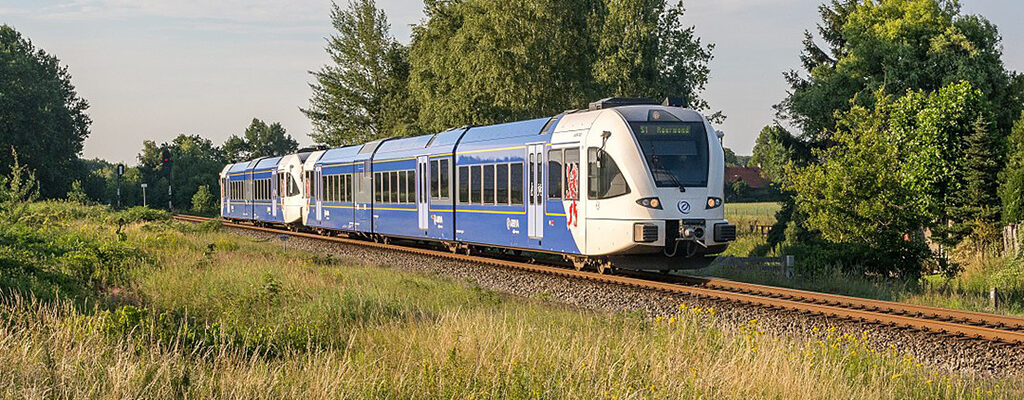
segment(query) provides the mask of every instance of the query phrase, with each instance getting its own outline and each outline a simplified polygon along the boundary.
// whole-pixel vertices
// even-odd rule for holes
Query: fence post
[[[995,311],[1000,305],[1000,297],[999,292],[997,287],[991,287],[989,293],[990,307]]]
[[[791,255],[784,255],[782,258],[784,274],[788,280],[793,278],[793,270],[795,263],[795,256]]]

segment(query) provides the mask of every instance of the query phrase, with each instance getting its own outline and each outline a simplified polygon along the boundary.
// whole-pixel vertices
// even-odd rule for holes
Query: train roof
[[[487,141],[507,139],[529,136],[536,136],[542,133],[543,129],[552,118],[540,118],[536,119],[484,126],[474,127],[470,128],[463,136],[460,144],[468,144]]]
[[[272,168],[276,167],[282,158],[283,157],[270,157],[268,158],[262,158],[257,161],[255,165],[252,169],[255,170],[260,170]]]
[[[436,135],[434,133],[429,135],[425,135],[413,137],[397,139],[393,139],[382,142],[376,152],[378,154],[406,153],[411,152],[422,153],[422,152]]]
[[[243,172],[247,170],[250,163],[249,161],[244,161],[246,162],[241,162],[229,165],[229,168],[227,172],[232,173],[239,172]]]
[[[364,145],[355,145],[339,148],[327,149],[319,158],[315,163],[332,163],[347,162],[353,160],[363,146]]]

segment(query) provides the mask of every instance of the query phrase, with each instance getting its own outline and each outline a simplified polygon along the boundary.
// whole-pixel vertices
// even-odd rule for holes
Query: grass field
[[[1024,315],[1024,262],[1018,259],[989,256],[972,258],[961,262],[965,269],[960,274],[951,278],[938,275],[927,276],[919,282],[899,282],[883,279],[871,279],[824,268],[817,276],[807,276],[791,279],[776,272],[730,267],[713,266],[696,273],[750,282],[880,299],[951,308],[1015,315]],[[749,231],[749,224],[768,225],[775,223],[775,214],[782,206],[778,203],[726,203],[726,218],[738,226],[738,238],[723,255],[737,257],[749,257],[767,242],[763,236]],[[1003,300],[999,306],[993,308],[989,299],[989,292],[992,287],[1001,288]]]
[[[564,398],[644,399],[648,398],[787,399],[1019,398],[1024,388],[1017,382],[941,374],[884,349],[870,349],[856,336],[825,335],[819,340],[767,336],[755,320],[736,328],[721,327],[713,309],[697,309],[681,304],[677,314],[654,318],[636,313],[612,315],[572,309],[538,299],[511,298],[443,277],[407,274],[356,260],[310,254],[218,231],[216,225],[188,225],[167,220],[165,215],[137,210],[116,215],[101,208],[62,203],[35,203],[26,222],[0,225],[0,262],[4,294],[0,309],[0,396],[6,398]]]

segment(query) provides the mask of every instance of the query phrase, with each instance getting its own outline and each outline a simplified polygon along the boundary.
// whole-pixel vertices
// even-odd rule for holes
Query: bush
[[[200,185],[192,200],[192,211],[197,214],[202,215],[212,215],[217,212],[216,201],[210,190],[208,185]]]
[[[21,165],[16,152],[12,149],[13,164],[9,176],[0,176],[0,219],[5,220],[10,223],[18,222],[26,212],[29,204],[39,198],[39,187],[34,173],[26,167]]]
[[[114,215],[125,223],[147,222],[158,221],[166,221],[171,219],[171,215],[168,211],[152,209],[147,207],[136,206],[120,212]]]
[[[83,188],[82,181],[76,180],[72,182],[70,191],[67,194],[67,200],[73,202],[81,204],[88,204],[89,199]]]

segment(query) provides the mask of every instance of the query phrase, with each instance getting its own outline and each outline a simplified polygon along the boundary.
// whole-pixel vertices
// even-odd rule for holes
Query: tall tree
[[[73,179],[79,176],[77,169],[77,160],[89,131],[90,120],[86,113],[89,104],[77,94],[67,67],[61,65],[57,58],[36,47],[10,26],[0,24],[0,155],[0,175],[7,175],[11,170],[13,158],[8,156],[12,148],[16,148],[23,166],[34,171],[43,197],[62,197]]]
[[[982,159],[992,158],[992,148],[983,125],[986,117],[982,92],[965,82],[944,87],[935,92],[912,91],[897,99],[878,91],[872,108],[855,105],[848,111],[837,114],[838,128],[833,136],[835,145],[817,150],[815,156],[823,162],[796,169],[789,177],[786,188],[796,193],[796,207],[807,215],[806,226],[819,232],[828,241],[862,247],[883,256],[872,261],[877,273],[893,267],[905,276],[921,264],[921,248],[904,242],[925,227],[932,228],[935,238],[950,244],[957,243],[966,230],[979,216],[984,206],[994,206],[994,185],[987,178],[996,169]]]
[[[669,6],[665,0],[605,0],[606,12],[601,34],[597,37],[599,58],[593,67],[596,79],[604,85],[605,92],[620,96],[661,98],[676,96],[686,99],[689,107],[699,110],[708,110],[709,104],[699,96],[710,75],[709,63],[712,58],[713,44],[704,45],[696,35],[694,26],[683,26],[682,20],[685,10],[681,1]],[[719,111],[713,115],[714,119],[724,119],[723,115]]]
[[[600,0],[587,0],[512,2],[495,0],[428,2],[426,22],[414,28],[410,57],[411,66],[410,89],[419,106],[419,123],[425,130],[434,131],[465,125],[477,125],[554,115],[567,109],[576,108],[597,97],[599,92],[591,74],[596,48],[593,38],[601,25],[593,23],[600,9]]]
[[[149,184],[148,204],[153,207],[164,207],[168,201],[167,190],[169,181],[173,192],[172,200],[174,208],[187,210],[191,205],[191,200],[200,186],[219,187],[218,182],[219,173],[224,168],[224,160],[220,149],[209,140],[197,135],[180,134],[169,143],[157,144],[151,140],[144,141],[142,151],[138,156],[141,182]],[[162,151],[169,152],[171,159],[169,168],[160,158]]]
[[[817,28],[826,45],[820,47],[809,32],[805,32],[804,49],[801,55],[803,74],[793,71],[785,74],[791,89],[786,99],[776,106],[781,116],[802,128],[802,136],[816,146],[827,146],[829,137],[836,127],[835,111],[846,111],[853,105],[871,106],[876,91],[899,96],[910,90],[934,91],[949,84],[966,81],[981,92],[992,105],[994,131],[1003,137],[1008,132],[1016,115],[1020,112],[1024,82],[1018,74],[1007,71],[1003,64],[1000,37],[995,26],[980,16],[962,14],[957,0],[891,0],[885,1],[834,0],[819,7],[822,21]]]
[[[1009,137],[1009,153],[1008,160],[1000,176],[1000,184],[999,191],[1001,200],[1004,222],[1017,223],[1024,221],[1024,111],[1015,124]]]
[[[409,102],[407,85],[409,71],[407,50],[389,34],[390,26],[385,13],[377,8],[373,0],[351,0],[344,9],[332,2],[332,24],[336,32],[328,40],[327,51],[333,61],[318,71],[311,73],[316,81],[310,85],[313,91],[309,108],[301,109],[313,123],[314,131],[311,136],[318,143],[337,146],[360,143],[383,137],[407,135],[416,132],[413,124],[416,113],[414,103]]]
[[[439,130],[456,126],[485,124],[554,115],[567,109],[579,108],[596,99],[614,95],[636,97],[682,96],[689,100],[690,106],[701,109],[708,106],[698,95],[707,80],[711,46],[702,44],[691,27],[683,27],[681,20],[683,9],[680,4],[667,8],[664,0],[539,0],[524,4],[490,0],[428,1],[426,22],[415,28],[410,57],[412,68],[410,83],[412,93],[420,107],[420,125],[430,130]]]
[[[224,158],[229,162],[238,162],[263,157],[274,157],[294,153],[298,148],[298,144],[286,131],[280,123],[275,122],[269,125],[261,120],[254,118],[241,137],[233,135],[226,140],[223,146]]]

